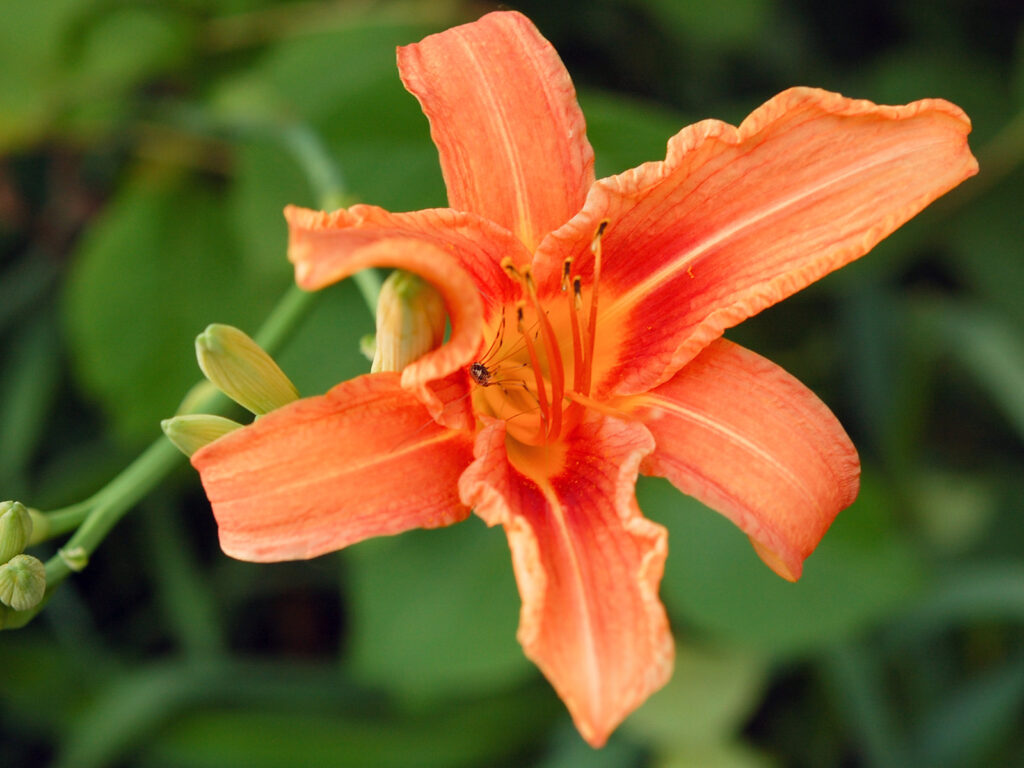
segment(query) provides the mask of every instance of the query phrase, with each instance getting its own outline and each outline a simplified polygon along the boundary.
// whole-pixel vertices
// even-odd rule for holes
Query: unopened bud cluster
[[[45,567],[37,558],[22,553],[31,540],[33,528],[31,512],[18,501],[0,501],[0,604],[16,611],[23,611],[35,607],[42,599],[45,593],[46,581]]]

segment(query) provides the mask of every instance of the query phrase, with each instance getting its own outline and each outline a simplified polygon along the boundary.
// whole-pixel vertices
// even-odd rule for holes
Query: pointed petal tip
[[[438,150],[451,208],[477,213],[513,231],[531,251],[546,234],[564,223],[580,209],[593,179],[593,151],[586,137],[585,123],[570,77],[555,50],[528,18],[519,13],[498,11],[397,49],[398,70],[405,88],[417,98],[430,123],[431,135]]]
[[[641,516],[633,491],[640,460],[654,447],[651,437],[642,424],[599,416],[580,424],[568,440],[564,455],[554,467],[507,453],[503,423],[491,423],[478,435],[474,462],[460,480],[460,497],[488,523],[505,525],[522,602],[518,638],[526,655],[539,666],[565,704],[583,738],[595,748],[604,744],[612,730],[671,676],[674,652],[667,616],[657,594],[667,548],[667,530]]]
[[[804,560],[812,553],[838,514],[855,500],[859,487],[860,464],[855,447],[832,412],[804,385],[775,364],[738,345],[721,338],[711,344],[669,381],[644,395],[636,396],[637,412],[657,441],[657,449],[644,461],[643,472],[668,478],[678,489],[728,517],[747,534],[760,558],[781,577],[793,582],[800,577]]]
[[[785,560],[778,554],[751,536],[750,541],[756,553],[768,567],[783,579],[795,583],[802,574],[802,559],[790,557]]]

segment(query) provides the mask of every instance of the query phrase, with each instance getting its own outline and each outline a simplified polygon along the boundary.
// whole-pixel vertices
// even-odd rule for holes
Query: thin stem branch
[[[45,535],[49,537],[77,528],[64,547],[46,563],[47,589],[51,590],[73,571],[83,569],[91,555],[122,516],[165,478],[184,458],[171,443],[161,435],[134,461],[102,489],[88,499],[43,516]],[[346,197],[342,175],[317,135],[306,127],[292,126],[277,131],[277,136],[293,154],[310,179],[323,207],[328,208],[340,204]],[[284,344],[305,316],[316,294],[303,291],[293,285],[283,296],[254,337],[271,356]],[[215,412],[225,406],[227,400],[213,388],[194,388],[188,407],[189,412]],[[372,272],[356,282],[367,302],[375,306],[380,280]]]

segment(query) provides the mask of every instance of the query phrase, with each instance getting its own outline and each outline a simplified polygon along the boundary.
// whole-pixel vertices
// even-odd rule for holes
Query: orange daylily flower
[[[674,648],[658,589],[667,550],[666,530],[641,516],[633,490],[638,473],[661,476],[733,520],[772,569],[793,581],[838,512],[850,504],[858,491],[859,457],[841,426],[817,396],[779,367],[722,337],[723,331],[862,255],[909,218],[978,170],[966,142],[971,123],[958,107],[938,99],[884,107],[805,87],[784,91],[753,112],[738,128],[708,119],[671,137],[665,159],[595,182],[592,153],[571,81],[555,51],[525,17],[501,11],[398,50],[401,79],[423,106],[439,153],[451,207],[398,214],[362,204],[328,214],[289,206],[290,252],[299,285],[314,291],[372,265],[416,272],[443,293],[451,323],[450,340],[397,373],[371,373],[275,411],[199,450],[192,458],[211,501],[225,553],[249,561],[311,558],[372,536],[459,522],[472,512],[506,530],[522,604],[518,638],[568,707],[584,739],[599,747],[619,722],[670,676]]]

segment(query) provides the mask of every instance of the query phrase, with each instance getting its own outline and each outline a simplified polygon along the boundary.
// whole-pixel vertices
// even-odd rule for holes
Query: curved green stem
[[[47,583],[49,590],[75,570],[80,570],[116,522],[175,467],[179,465],[184,456],[161,435],[142,454],[101,490],[85,501],[47,515],[51,536],[79,525],[65,546],[46,563]],[[305,292],[292,285],[256,334],[257,341],[272,355],[278,350],[305,316],[316,294]],[[219,410],[227,405],[227,399],[213,388],[197,397],[190,405],[190,411],[207,412]]]
[[[73,571],[81,570],[115,524],[182,461],[183,455],[161,435],[135,460],[103,488],[84,501],[47,513],[35,513],[36,531],[33,544],[73,530],[70,540],[46,563],[47,595]],[[317,196],[320,206],[327,210],[348,203],[343,177],[319,136],[305,125],[290,124],[224,125],[211,120],[205,113],[183,108],[175,111],[176,122],[187,123],[193,130],[239,132],[258,131],[276,138],[293,156],[305,173]],[[253,338],[272,356],[284,344],[308,311],[316,295],[292,286],[279,302]],[[228,399],[204,381],[190,390],[180,412],[216,413],[229,405]],[[375,312],[381,279],[372,269],[355,275],[355,281],[371,312]],[[40,609],[42,605],[20,614],[9,626],[20,626]]]
[[[292,123],[282,128],[282,138],[297,162],[303,169],[323,209],[332,210],[352,203],[343,191],[346,187],[337,165],[331,161],[329,152],[317,133],[304,124]],[[373,269],[367,269],[355,274],[352,278],[361,294],[371,313],[375,314],[382,281],[379,273]]]

